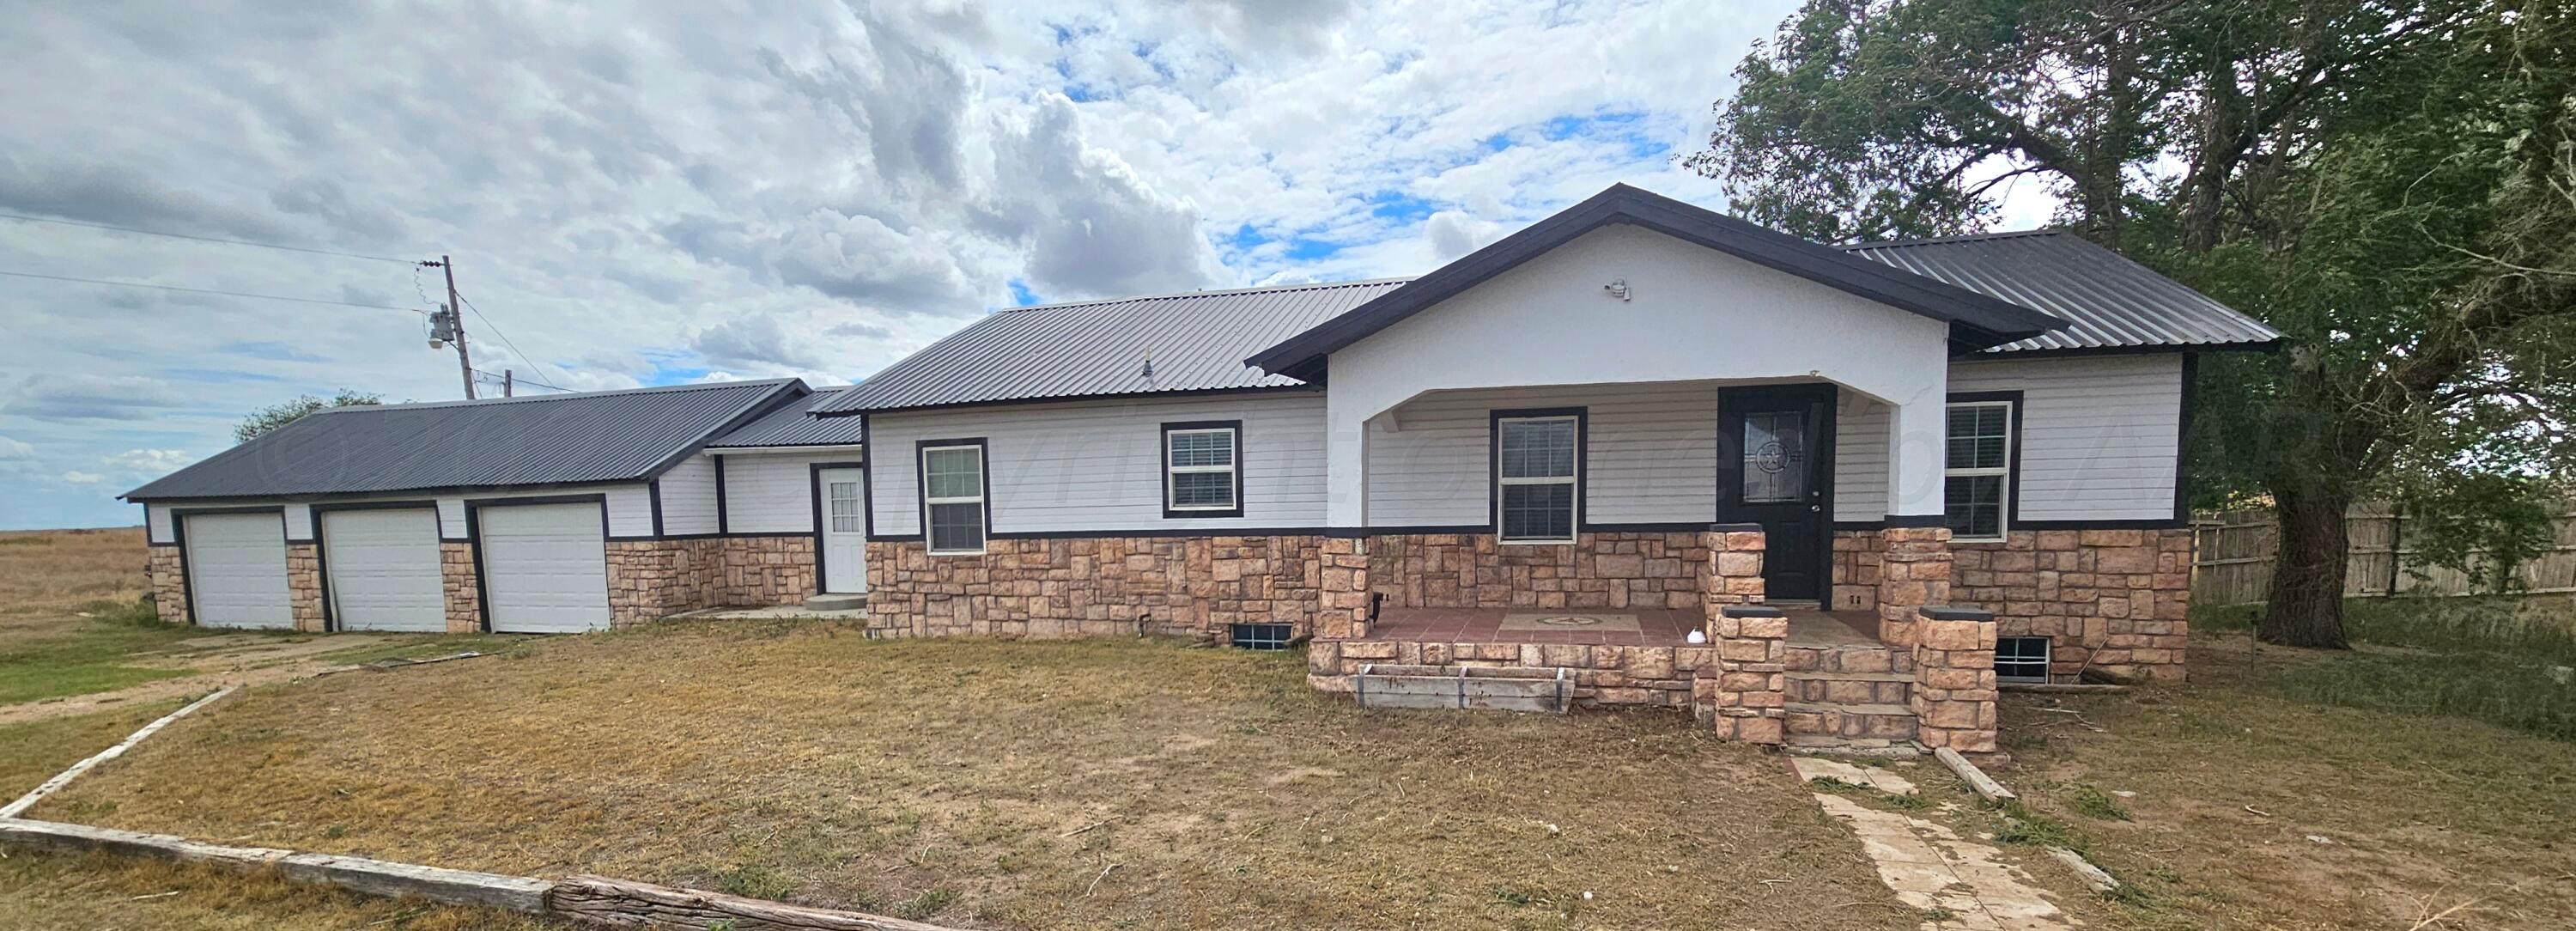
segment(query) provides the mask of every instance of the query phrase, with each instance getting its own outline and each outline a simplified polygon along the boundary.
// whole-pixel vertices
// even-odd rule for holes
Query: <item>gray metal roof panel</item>
[[[327,495],[560,484],[641,479],[656,474],[715,434],[805,389],[797,379],[775,379],[500,399],[336,408],[320,411],[124,494],[130,500]]]
[[[835,414],[1014,401],[1300,387],[1299,379],[1262,372],[1245,364],[1243,358],[1403,285],[1405,278],[1199,292],[1032,307],[994,313],[816,405],[815,412]],[[1154,375],[1143,374],[1150,353]]]
[[[2194,290],[2071,233],[2055,230],[2032,231],[1872,243],[1844,247],[1845,251],[2056,316],[2069,322],[2065,328],[1987,349],[1991,353],[2263,344],[2282,339],[2279,332]]]
[[[817,418],[810,415],[813,409],[849,389],[843,388],[818,392],[786,405],[705,444],[709,448],[746,448],[856,445],[863,442],[864,434],[860,417]]]

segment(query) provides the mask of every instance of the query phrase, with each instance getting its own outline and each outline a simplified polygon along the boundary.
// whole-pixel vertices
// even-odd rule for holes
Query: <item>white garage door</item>
[[[519,633],[579,632],[609,626],[602,506],[594,503],[531,505],[483,505],[475,511],[492,631]]]
[[[447,629],[436,510],[424,507],[418,508],[323,511],[320,526],[334,619],[341,630],[442,632]]]
[[[283,515],[274,513],[187,515],[184,529],[190,589],[198,626],[261,628],[292,628],[293,622],[286,568]]]

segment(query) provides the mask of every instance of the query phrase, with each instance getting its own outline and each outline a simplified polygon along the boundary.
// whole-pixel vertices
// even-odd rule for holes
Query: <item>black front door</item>
[[[1822,600],[1825,594],[1832,425],[1835,391],[1830,384],[1722,389],[1719,416],[1719,522],[1760,524],[1768,537],[1764,573],[1768,599]]]

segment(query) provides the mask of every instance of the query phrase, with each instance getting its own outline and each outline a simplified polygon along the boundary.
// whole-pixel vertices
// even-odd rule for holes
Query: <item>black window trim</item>
[[[2021,683],[2046,683],[2049,679],[2049,671],[2054,659],[2054,640],[2045,636],[2012,636],[1999,638],[1995,667],[1998,682]],[[2005,652],[2002,647],[2005,642],[2024,642],[2037,641],[2043,646],[2037,660],[2041,672],[2038,676],[2006,675],[2003,670],[2007,662]],[[2023,665],[2033,661],[2025,657],[2013,657],[2013,665]]]
[[[914,461],[916,472],[916,496],[921,531],[925,552],[933,556],[980,556],[989,552],[992,535],[992,519],[993,503],[991,473],[992,463],[987,440],[983,437],[916,441]],[[943,551],[937,548],[932,526],[930,497],[927,493],[927,454],[930,450],[973,446],[978,451],[979,471],[979,492],[983,532],[978,548],[974,551],[956,550]]]
[[[1588,511],[1589,447],[1588,406],[1543,408],[1490,409],[1487,448],[1489,464],[1489,501],[1487,517],[1497,544],[1517,546],[1563,546],[1577,543],[1587,528],[1584,521]],[[1570,538],[1549,540],[1515,540],[1505,537],[1502,517],[1501,430],[1504,420],[1572,418],[1576,427],[1576,445],[1571,507],[1573,511],[1569,524]]]
[[[2021,463],[2024,408],[2024,392],[2018,390],[1950,393],[1945,400],[1943,424],[1944,484],[1945,503],[1944,520],[1946,525],[1946,491],[1950,468],[1947,457],[1949,443],[1948,414],[1953,406],[2003,403],[2008,405],[2007,428],[2007,457],[2004,469],[2004,495],[2001,533],[1995,537],[1954,537],[1954,542],[1977,543],[1994,543],[2008,540],[2012,531],[2020,526],[2018,507],[2021,491]]]
[[[1167,519],[1239,518],[1244,516],[1245,492],[1244,429],[1242,420],[1167,421],[1160,425],[1159,442],[1162,477],[1162,516]],[[1173,503],[1174,487],[1170,443],[1172,434],[1176,432],[1216,430],[1230,430],[1233,444],[1232,468],[1233,478],[1233,504],[1226,508],[1176,508]]]

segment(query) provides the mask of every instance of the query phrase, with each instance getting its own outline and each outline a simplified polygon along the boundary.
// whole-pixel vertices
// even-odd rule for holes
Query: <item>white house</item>
[[[593,629],[707,607],[789,603],[813,596],[864,592],[860,424],[808,418],[805,411],[826,397],[791,379],[454,402],[326,409],[125,494],[146,508],[156,600],[162,616],[207,626],[339,630],[562,632]]]

